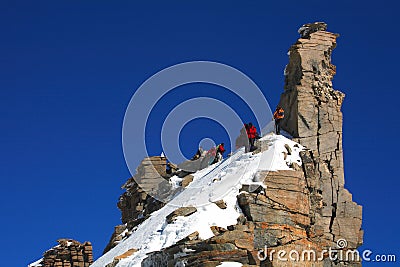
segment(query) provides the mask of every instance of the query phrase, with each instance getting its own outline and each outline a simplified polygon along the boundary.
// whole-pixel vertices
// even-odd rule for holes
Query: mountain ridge
[[[292,140],[269,133],[256,143],[260,149],[253,154],[239,150],[224,162],[185,176],[179,177],[186,185],[175,187],[171,181],[171,176],[166,173],[166,159],[162,157],[146,157],[139,166],[136,179],[131,178],[122,186],[126,190],[117,203],[122,213],[122,224],[116,227],[104,254],[90,266],[97,267],[136,266],[219,266],[233,262],[242,266],[361,266],[361,261],[338,258],[333,261],[324,251],[332,247],[343,252],[356,249],[363,243],[362,207],[354,202],[350,193],[344,186],[344,174],[342,140],[342,119],[341,106],[344,99],[344,93],[333,89],[332,80],[337,68],[331,63],[331,54],[336,45],[337,34],[328,32],[326,23],[317,22],[304,25],[298,32],[302,35],[289,50],[289,62],[285,69],[285,85],[279,105],[285,109],[286,115],[281,127],[291,136]],[[274,251],[303,251],[307,249],[315,251],[322,258],[318,261],[294,262],[283,261],[276,257],[268,257]],[[177,205],[173,206],[158,201],[146,191],[146,185],[154,189],[153,179],[161,177],[166,181],[161,185],[176,196]],[[346,245],[338,248],[339,242],[344,240]],[[181,207],[194,207],[190,210],[182,210]],[[165,219],[175,212],[177,216]],[[136,181],[138,177],[141,182],[140,187]],[[192,199],[184,195],[196,197]]]

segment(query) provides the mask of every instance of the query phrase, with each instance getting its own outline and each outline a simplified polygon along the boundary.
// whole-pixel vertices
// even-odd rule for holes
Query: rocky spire
[[[285,109],[286,117],[283,122],[283,128],[293,136],[297,142],[309,149],[302,154],[304,173],[310,195],[311,205],[311,224],[310,233],[320,236],[327,240],[335,241],[341,238],[346,239],[350,248],[357,248],[362,242],[362,232],[361,228],[362,216],[362,208],[352,201],[352,196],[344,187],[343,151],[342,146],[342,116],[341,107],[344,97],[342,92],[333,89],[332,80],[337,68],[331,63],[331,54],[336,45],[336,39],[338,35],[326,31],[327,24],[318,22],[304,25],[299,30],[301,37],[289,50],[289,62],[285,70],[285,85],[284,92],[281,97],[280,105]]]

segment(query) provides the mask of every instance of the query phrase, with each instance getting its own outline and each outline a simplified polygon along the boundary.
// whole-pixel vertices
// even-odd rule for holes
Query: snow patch
[[[170,183],[173,189],[175,189],[179,187],[180,187],[181,184],[183,180],[183,178],[179,178],[179,177],[175,175],[176,176],[174,176],[169,179],[169,183]]]
[[[294,163],[298,164],[301,167],[302,163],[300,155],[300,151],[304,150],[304,147],[297,143],[281,135],[269,134],[262,138],[261,141],[268,142],[270,143],[268,150],[262,153],[259,168],[259,170],[268,171],[289,170],[293,170],[290,166]],[[290,156],[288,149],[284,146],[288,146],[290,149]]]

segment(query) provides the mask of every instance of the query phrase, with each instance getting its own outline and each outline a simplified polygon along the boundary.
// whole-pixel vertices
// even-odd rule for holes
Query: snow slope
[[[40,259],[28,265],[28,267],[41,267],[42,266],[41,261],[42,263],[43,258]]]
[[[295,162],[301,165],[299,153],[303,148],[294,142],[282,136],[271,134],[265,136],[261,140],[270,144],[267,151],[253,155],[249,153],[245,153],[243,148],[238,150],[230,157],[220,163],[213,165],[194,174],[194,179],[184,190],[169,203],[159,210],[154,212],[149,218],[139,225],[132,235],[95,261],[91,267],[103,267],[112,262],[114,258],[132,248],[139,250],[131,256],[120,261],[116,266],[123,267],[140,266],[147,253],[160,250],[170,246],[197,230],[200,238],[207,239],[213,236],[210,226],[226,227],[230,225],[236,224],[241,211],[237,204],[237,196],[243,184],[259,184],[256,179],[256,173],[261,170],[289,170],[288,164]],[[179,217],[173,223],[167,224],[165,218],[176,209],[185,206],[195,206],[198,212],[186,217]],[[227,209],[221,209],[213,203],[222,198],[227,204]],[[285,161],[283,152],[287,151],[285,144],[289,145],[292,150],[292,154],[287,156]]]

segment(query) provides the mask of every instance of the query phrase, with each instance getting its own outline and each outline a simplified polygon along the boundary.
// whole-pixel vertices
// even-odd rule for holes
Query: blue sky
[[[363,206],[364,247],[379,253],[398,253],[399,235],[397,229],[399,194],[398,166],[399,94],[397,81],[399,56],[397,52],[399,41],[398,3],[394,1],[296,1],[251,1],[204,1],[187,3],[183,1],[136,3],[130,1],[0,1],[0,128],[0,177],[3,183],[0,194],[2,240],[0,249],[5,257],[1,266],[23,266],[36,259],[59,238],[68,237],[83,241],[92,241],[96,258],[100,256],[115,226],[121,222],[116,203],[121,192],[120,187],[130,176],[124,160],[121,142],[122,123],[125,110],[134,92],[147,78],[166,67],[179,63],[196,60],[217,61],[237,68],[255,81],[271,105],[276,106],[283,88],[283,69],[288,61],[287,50],[298,38],[297,30],[302,24],[315,21],[326,21],[330,31],[340,33],[338,45],[333,55],[333,63],[338,67],[333,86],[347,94],[344,104],[344,139],[346,186],[353,194],[353,199]],[[193,121],[193,128],[203,127],[203,132],[197,134],[188,126],[182,139],[184,153],[190,154],[197,137],[207,135],[218,140],[224,140],[224,133],[212,121]],[[189,85],[175,96],[171,94],[160,110],[168,111],[170,102],[197,95],[204,90],[204,95],[223,100],[229,98],[224,91],[207,86]],[[240,102],[233,100],[244,120],[252,120],[252,116]],[[150,136],[153,151],[157,151],[157,132]]]

